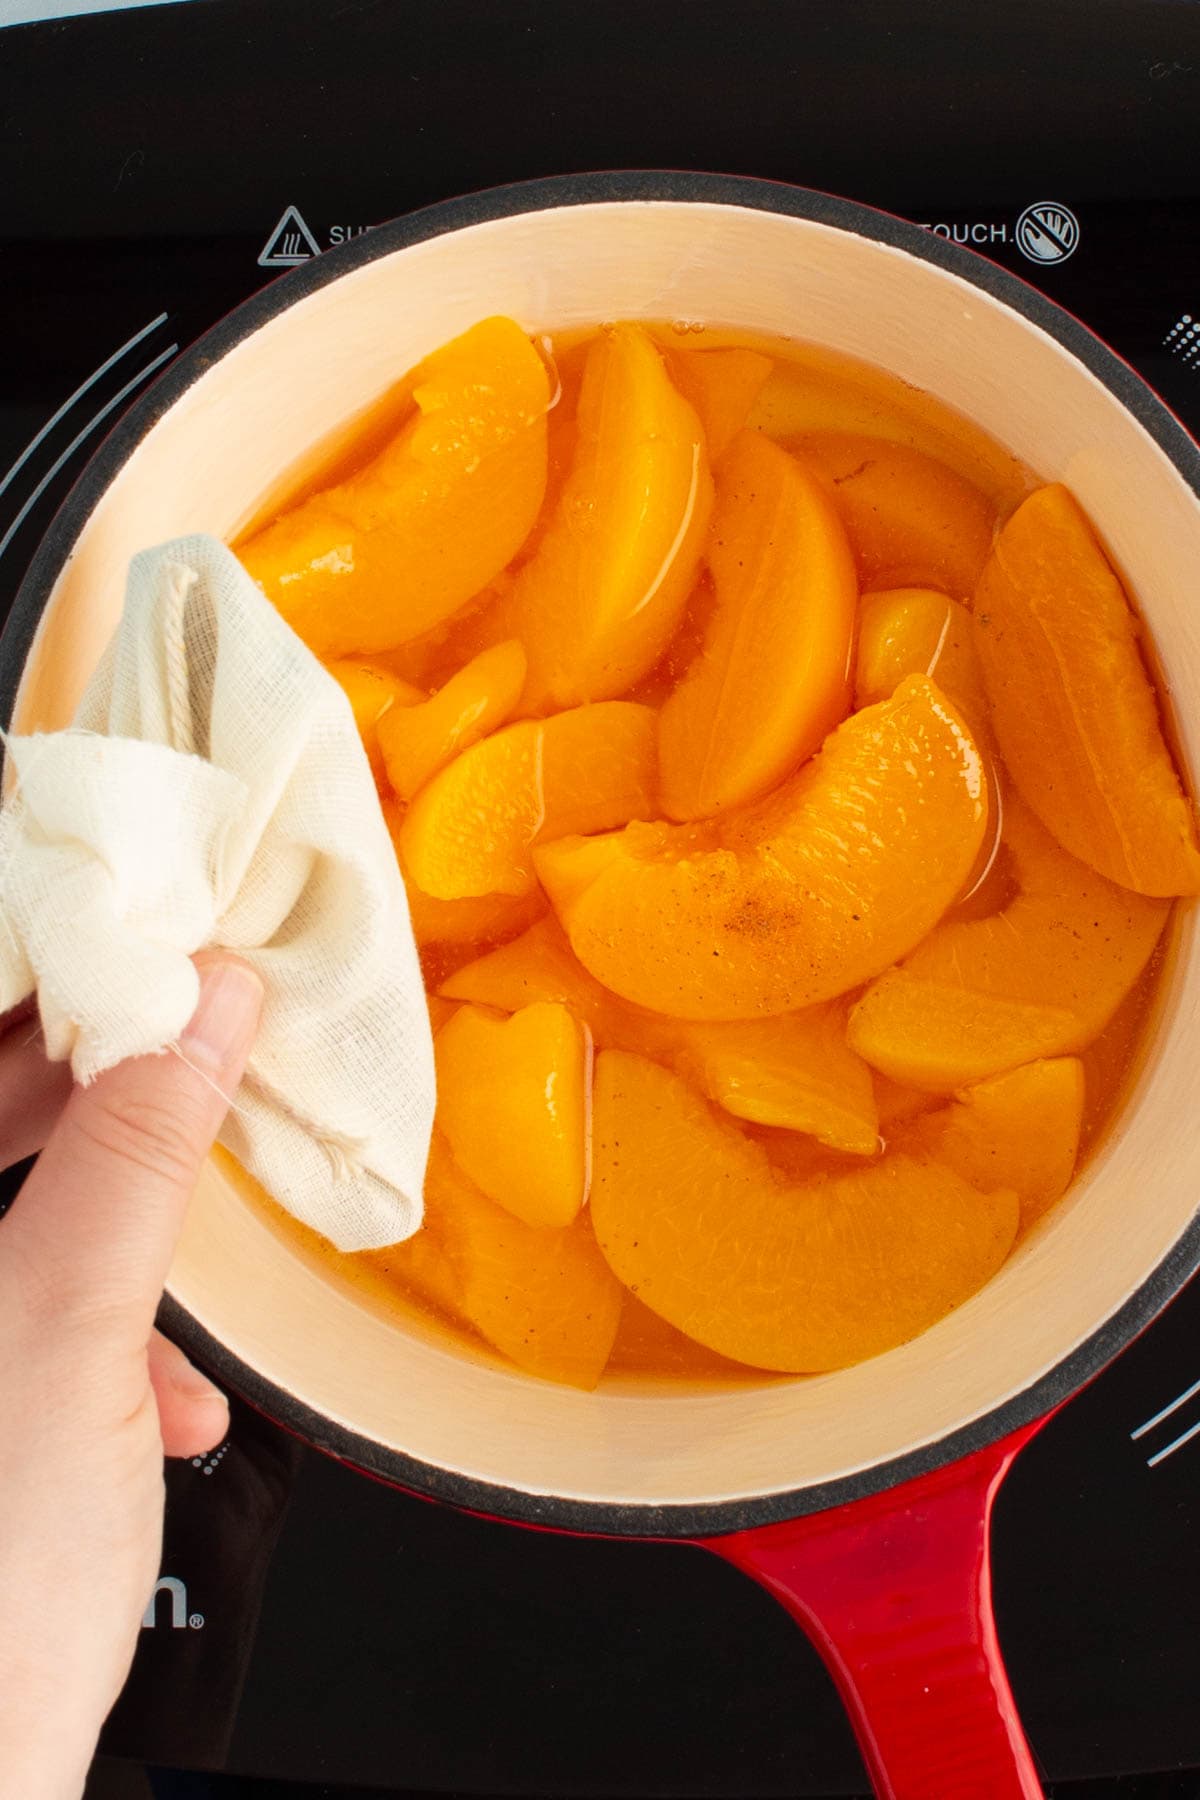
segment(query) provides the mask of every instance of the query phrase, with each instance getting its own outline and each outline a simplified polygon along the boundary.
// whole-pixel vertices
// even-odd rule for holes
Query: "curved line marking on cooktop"
[[[162,312],[111,355],[74,391],[37,433],[0,481],[0,495],[4,492],[35,450],[78,400],[87,392],[129,351],[167,320],[169,314]]]
[[[1200,1422],[1198,1422],[1154,1455],[1147,1459],[1147,1467],[1152,1469],[1162,1462],[1176,1451],[1200,1434]]]
[[[1,558],[26,518],[45,490],[76,450],[109,414],[164,363],[177,353],[179,344],[171,344],[147,365],[101,408],[66,448],[35,487],[0,541]]]
[[[1200,1381],[1199,1379],[1163,1408],[1130,1433],[1131,1439],[1136,1441],[1144,1436],[1169,1417],[1200,1391]]]

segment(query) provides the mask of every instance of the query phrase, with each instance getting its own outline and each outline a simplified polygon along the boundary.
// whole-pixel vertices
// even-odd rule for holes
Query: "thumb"
[[[108,1321],[144,1347],[191,1194],[241,1077],[257,1027],[263,992],[261,980],[249,966],[227,955],[211,954],[196,959],[201,985],[198,1006],[175,1051],[131,1059],[105,1072],[86,1088],[76,1087],[5,1224],[5,1250],[20,1270],[22,1299],[37,1311]]]

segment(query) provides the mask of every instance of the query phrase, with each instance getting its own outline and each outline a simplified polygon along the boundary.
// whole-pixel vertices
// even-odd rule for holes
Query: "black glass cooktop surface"
[[[448,195],[550,172],[618,167],[710,168],[789,180],[886,207],[994,258],[1076,312],[1144,374],[1194,432],[1200,427],[1200,10],[1188,0],[1011,0],[1002,8],[832,0],[504,0],[195,0],[0,31],[0,598],[6,608],[54,509],[121,411],[201,330],[267,281],[381,220]],[[310,1451],[239,1405],[228,1444],[210,1458],[172,1467],[163,1575],[130,1682],[103,1740],[114,1755],[326,1784],[477,1794],[790,1796],[858,1793],[863,1777],[841,1710],[814,1653],[765,1594],[699,1550],[570,1540],[494,1526],[398,1495]],[[1053,1778],[1172,1768],[1200,1771],[1200,1289],[1193,1288],[1027,1451],[1002,1493],[996,1526],[996,1606],[1014,1685],[1037,1753]]]

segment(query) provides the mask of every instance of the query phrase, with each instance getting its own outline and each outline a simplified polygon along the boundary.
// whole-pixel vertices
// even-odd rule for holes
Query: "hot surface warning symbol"
[[[289,205],[271,232],[257,259],[259,266],[266,268],[295,266],[320,253],[320,247],[296,206]]]

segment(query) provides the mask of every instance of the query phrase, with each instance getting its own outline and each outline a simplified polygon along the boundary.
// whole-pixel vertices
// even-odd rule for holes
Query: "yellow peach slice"
[[[938,1105],[938,1098],[922,1090],[912,1088],[891,1080],[875,1070],[873,1084],[879,1130],[883,1148],[889,1147],[893,1130],[898,1126]]]
[[[854,693],[855,707],[873,704],[889,696],[906,674],[927,674],[962,713],[977,741],[988,734],[988,703],[974,638],[975,622],[965,607],[934,589],[906,588],[864,593],[860,605]]]
[[[536,1002],[554,1002],[568,1006],[576,1018],[587,1027],[598,1043],[607,1043],[614,1016],[621,1003],[584,970],[574,955],[555,917],[549,916],[538,921],[516,939],[461,967],[442,983],[439,992],[447,998],[515,1013]]]
[[[748,348],[732,347],[712,350],[692,351],[668,350],[667,357],[669,371],[675,386],[696,412],[704,431],[710,464],[715,465],[744,426],[752,408],[772,369],[771,358]]]
[[[855,706],[874,704],[891,694],[906,674],[929,674],[962,716],[982,756],[988,781],[990,829],[981,847],[977,864],[956,907],[969,904],[975,917],[997,910],[990,897],[1003,871],[997,867],[997,838],[1001,813],[989,709],[974,639],[975,625],[972,616],[962,604],[933,589],[887,589],[863,596],[860,604],[855,684]]]
[[[407,878],[406,889],[414,937],[419,947],[498,944],[521,934],[547,910],[545,898],[536,887],[519,898],[500,893],[452,900],[441,900],[427,895]]]
[[[830,481],[855,557],[863,590],[916,586],[937,587],[958,598],[972,594],[991,546],[995,514],[984,495],[950,467],[921,452],[886,440],[852,433],[822,432],[794,441],[788,445],[823,471]]]
[[[652,812],[655,774],[655,717],[651,709],[628,702],[606,702],[561,712],[544,721],[522,720],[467,748],[420,789],[398,834],[401,858],[408,877],[433,898],[450,900],[492,893],[523,896],[536,885],[531,850],[540,837],[601,831]]]
[[[1026,808],[1010,797],[1006,804],[1004,837],[1017,887],[1016,897],[993,917],[941,924],[898,968],[887,972],[867,990],[850,1014],[849,1041],[854,1050],[881,1072],[908,1085],[944,1093],[1034,1060],[1076,1052],[1095,1039],[1138,978],[1158,940],[1169,909],[1166,902],[1149,899],[1113,885],[1062,850]]]
[[[1022,1230],[1026,1230],[1066,1191],[1074,1172],[1079,1149],[1085,1090],[1083,1065],[1077,1058],[1040,1059],[959,1091],[951,1105],[923,1115],[896,1132],[894,1146],[944,1162],[977,1189],[1010,1188],[1019,1196]]]
[[[1054,1056],[1073,1046],[1080,1035],[1078,1021],[1070,1008],[1020,1001],[943,981],[918,977],[902,967],[888,970],[872,983],[851,1011],[847,1041],[871,1066],[901,1085],[942,1096],[1043,1055]]]
[[[427,1007],[429,1014],[431,1029],[435,1035],[457,1012],[458,1006],[454,1001],[436,994],[427,994]]]
[[[812,1134],[831,1147],[858,1154],[872,1154],[878,1147],[878,1129],[870,1070],[845,1044],[846,1011],[839,1001],[776,1017],[729,1024],[697,1024],[668,1019],[621,1002],[582,968],[555,919],[548,916],[513,941],[455,971],[440,987],[445,997],[515,1012],[537,1000],[563,1003],[588,1028],[598,1046],[623,1049],[667,1063],[703,1089],[709,1098],[737,1117]]]
[[[399,840],[405,814],[402,807],[390,799],[383,802],[383,813],[404,879],[414,937],[419,947],[498,944],[527,930],[546,910],[547,900],[537,887],[518,897],[496,892],[457,900],[441,900],[425,894],[409,876],[400,857]]]
[[[675,820],[697,819],[762,796],[809,756],[848,710],[848,675],[857,587],[852,557],[837,512],[821,485],[799,463],[762,436],[745,431],[734,440],[719,470],[706,556],[717,595],[701,648],[661,711],[659,726],[660,793],[664,811]]]
[[[789,446],[818,433],[886,440],[915,450],[946,465],[982,491],[992,505],[1007,511],[1029,492],[1028,470],[960,415],[952,414],[928,395],[910,392],[898,398],[892,375],[809,344],[777,360],[758,396],[746,424]]]
[[[727,1112],[746,1121],[810,1134],[829,1147],[861,1155],[873,1155],[879,1148],[878,1120],[870,1069],[846,1044],[846,1006],[836,1001],[769,1018],[732,1023],[680,1025],[680,1046],[672,1064]]]
[[[468,1324],[460,1305],[460,1283],[454,1266],[445,1250],[428,1228],[422,1228],[413,1237],[379,1251],[367,1253],[362,1260],[371,1268],[397,1286],[411,1299],[458,1325]]]
[[[1182,787],[1162,733],[1156,698],[1139,650],[1137,620],[1082,511],[1065,486],[1051,485],[1032,494],[1006,522],[981,578],[976,599],[979,646],[996,735],[1006,764],[1021,795],[1064,847],[1102,875],[1139,893],[1164,896],[1200,893],[1200,857],[1194,808]]]
[[[671,384],[661,355],[644,330],[623,324],[600,337],[588,352],[577,413],[577,438],[574,461],[553,514],[530,560],[520,569],[506,613],[511,633],[523,641],[530,659],[527,704],[538,707],[601,700],[621,694],[650,669],[673,636],[695,576],[708,519],[712,489],[702,429],[694,411]]]
[[[502,725],[517,705],[524,684],[527,664],[523,648],[512,639],[480,653],[426,701],[391,712],[379,725],[379,748],[392,789],[401,799],[411,800],[423,784],[455,755]]]
[[[570,1223],[585,1201],[588,1186],[591,1049],[589,1036],[564,1006],[537,1002],[504,1019],[470,1005],[462,1006],[437,1034],[437,1121],[458,1164],[484,1193],[529,1225],[562,1227]]]
[[[792,1184],[774,1174],[764,1149],[717,1116],[682,1080],[643,1059],[608,1050],[597,1059],[594,1115],[595,1169],[591,1213],[598,1244],[619,1279],[668,1322],[722,1355],[759,1367],[800,1373],[836,1369],[885,1351],[921,1333],[981,1287],[1003,1262],[1015,1235],[1019,1205],[1012,1191],[981,1193],[939,1163],[896,1153],[861,1170]]]
[[[535,852],[536,868],[579,960],[603,984],[637,1005],[692,1020],[733,1020],[791,1011],[844,993],[904,956],[926,935],[961,889],[982,841],[987,811],[981,760],[960,718],[928,680],[911,676],[886,703],[856,713],[831,734],[820,754],[769,798],[706,827],[637,824],[618,834],[546,844]]]
[[[586,1210],[562,1230],[530,1226],[485,1196],[455,1163],[439,1132],[434,1133],[425,1190],[426,1223],[411,1243],[413,1247],[428,1233],[450,1267],[448,1302],[489,1343],[528,1373],[588,1389],[594,1388],[606,1364],[620,1320],[624,1292],[598,1251]]]
[[[547,367],[527,335],[512,320],[492,317],[433,353],[410,377],[415,412],[375,459],[351,477],[306,499],[236,547],[239,558],[299,635],[321,656],[377,652],[418,637],[476,596],[510,562],[538,516],[546,481],[546,412],[550,397]]]
[[[1158,992],[1158,967],[1162,952],[1160,947],[1100,1035],[1081,1054],[1085,1085],[1085,1105],[1081,1139],[1085,1150],[1118,1118],[1130,1087],[1155,1039],[1147,1027]]]
[[[735,1382],[761,1381],[762,1377],[704,1347],[677,1330],[639,1301],[635,1295],[625,1290],[620,1323],[607,1366],[609,1374],[684,1376],[693,1380]]]
[[[403,710],[417,706],[426,699],[422,691],[379,664],[342,659],[325,665],[346,694],[378,788],[386,792],[388,782],[378,736],[381,721],[395,708]]]

